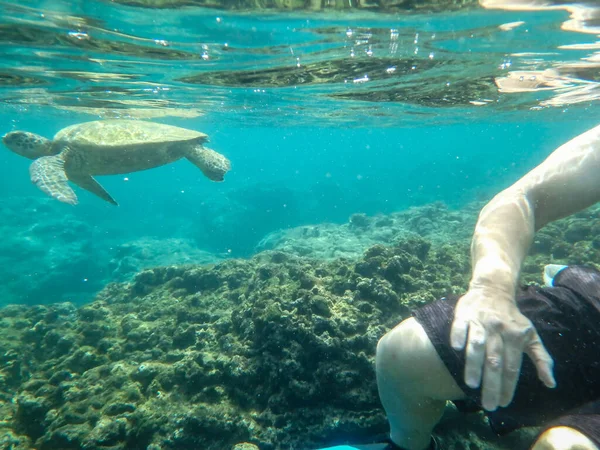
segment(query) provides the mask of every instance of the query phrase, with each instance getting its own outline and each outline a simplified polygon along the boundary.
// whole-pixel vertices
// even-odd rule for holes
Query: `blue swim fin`
[[[568,267],[565,265],[549,264],[544,267],[543,277],[544,281],[546,287],[553,287],[554,279],[559,272]]]

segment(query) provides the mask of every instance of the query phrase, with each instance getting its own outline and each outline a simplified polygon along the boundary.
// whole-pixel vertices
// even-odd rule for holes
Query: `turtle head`
[[[52,150],[52,141],[33,133],[21,131],[13,131],[4,135],[2,140],[4,145],[10,150],[20,155],[30,159],[36,159],[43,156],[47,156],[55,154]]]

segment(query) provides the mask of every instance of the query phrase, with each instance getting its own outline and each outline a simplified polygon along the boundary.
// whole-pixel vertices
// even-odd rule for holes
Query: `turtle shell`
[[[80,148],[92,148],[96,147],[111,148],[144,147],[154,144],[159,146],[164,144],[197,140],[201,143],[207,140],[207,135],[200,132],[179,127],[152,122],[144,121],[115,119],[117,120],[104,120],[81,123],[64,128],[57,133],[54,138],[54,142]]]

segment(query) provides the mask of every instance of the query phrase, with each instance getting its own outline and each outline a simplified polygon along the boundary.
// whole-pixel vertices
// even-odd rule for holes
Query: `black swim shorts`
[[[592,268],[580,266],[570,266],[560,271],[554,279],[553,287],[545,288],[529,286],[518,293],[517,302],[520,311],[531,320],[555,363],[554,370],[557,387],[550,390],[538,379],[534,365],[525,355],[514,399],[507,407],[487,413],[492,427],[500,435],[524,426],[543,426],[547,429],[552,426],[563,425],[576,429],[584,434],[600,448],[600,272]],[[422,325],[444,363],[469,400],[481,405],[481,390],[468,388],[463,379],[465,359],[464,351],[455,351],[449,344],[450,331],[455,307],[458,297],[448,297],[429,304],[413,312],[413,316]]]

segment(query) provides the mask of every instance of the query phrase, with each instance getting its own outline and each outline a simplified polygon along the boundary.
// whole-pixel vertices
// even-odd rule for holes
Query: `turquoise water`
[[[388,431],[371,375],[376,340],[406,314],[405,298],[369,272],[368,263],[353,264],[373,243],[393,244],[404,221],[429,240],[453,244],[425,263],[401,250],[408,264],[418,268],[411,307],[463,287],[468,275],[467,243],[476,213],[486,200],[530,170],[561,144],[598,123],[600,95],[596,20],[574,26],[566,10],[496,10],[479,8],[445,13],[308,12],[238,11],[193,7],[147,9],[115,1],[38,1],[0,3],[0,134],[23,129],[50,138],[63,127],[87,121],[118,118],[149,120],[205,132],[213,148],[231,160],[232,168],[222,183],[212,182],[186,160],[132,174],[97,177],[120,206],[114,206],[75,186],[80,203],[73,207],[50,198],[29,181],[29,160],[0,148],[0,304],[52,305],[56,309],[7,307],[0,322],[0,416],[0,445],[50,449],[83,448],[88,435],[114,449],[223,449],[247,439],[266,449],[303,449],[303,435],[313,446],[339,445],[355,438],[364,443]],[[346,278],[372,278],[372,289],[355,296]],[[594,259],[568,239],[562,258],[572,253],[584,261]],[[84,306],[111,282],[131,282],[103,290],[98,301],[77,311],[65,301]],[[279,252],[249,259],[266,248],[307,257],[300,262]],[[212,263],[233,259],[214,271],[209,267],[162,267]],[[417,253],[429,244],[409,240],[403,248]],[[286,282],[314,302],[307,309]],[[539,247],[547,253],[557,233],[549,233]],[[128,432],[109,429],[126,415]],[[484,432],[481,424],[445,433]],[[516,440],[488,448],[526,448]],[[594,231],[575,222],[571,236]],[[362,295],[374,297],[373,305],[351,303]],[[90,416],[76,409],[91,398]],[[529,278],[539,269],[532,263],[525,272]],[[329,302],[338,302],[328,323]],[[163,369],[161,384],[149,380]],[[34,393],[42,408],[23,393]],[[321,259],[335,259],[331,266],[321,265]],[[480,442],[468,448],[487,448]]]
[[[307,224],[344,223],[353,213],[387,213],[439,200],[457,208],[471,201],[485,199],[532,167],[559,144],[596,123],[598,107],[594,65],[582,62],[595,50],[573,46],[593,42],[593,34],[560,30],[559,25],[569,17],[565,11],[515,12],[492,10],[423,15],[399,15],[367,13],[251,13],[192,8],[153,10],[102,2],[54,2],[2,3],[1,132],[26,129],[48,137],[69,124],[105,118],[146,118],[208,133],[211,146],[230,158],[233,168],[223,184],[211,183],[186,161],[127,176],[102,177],[102,183],[121,205],[115,208],[82,191],[76,208],[50,201],[28,181],[28,160],[4,150],[1,154],[0,198],[12,212],[5,222],[5,262],[20,269],[8,277],[18,286],[6,293],[9,302],[85,301],[111,278],[105,264],[120,257],[112,249],[133,239],[187,238],[197,249],[222,257],[251,255],[268,232]],[[31,212],[41,201],[59,233],[70,228],[66,243],[76,240],[98,264],[70,266],[66,254],[60,272],[76,274],[44,289],[44,298],[37,298],[17,280],[27,269],[35,280],[41,251],[63,252],[50,230],[30,237],[24,228],[40,225],[41,216]],[[493,81],[513,71],[539,71],[553,69],[570,78],[565,88],[515,93],[499,93]],[[588,97],[551,104],[553,97],[586,87]],[[21,240],[38,240],[32,255]],[[520,21],[525,23],[505,32],[498,26]],[[569,69],[569,65],[583,63],[585,69]],[[78,233],[69,221],[81,225]]]

